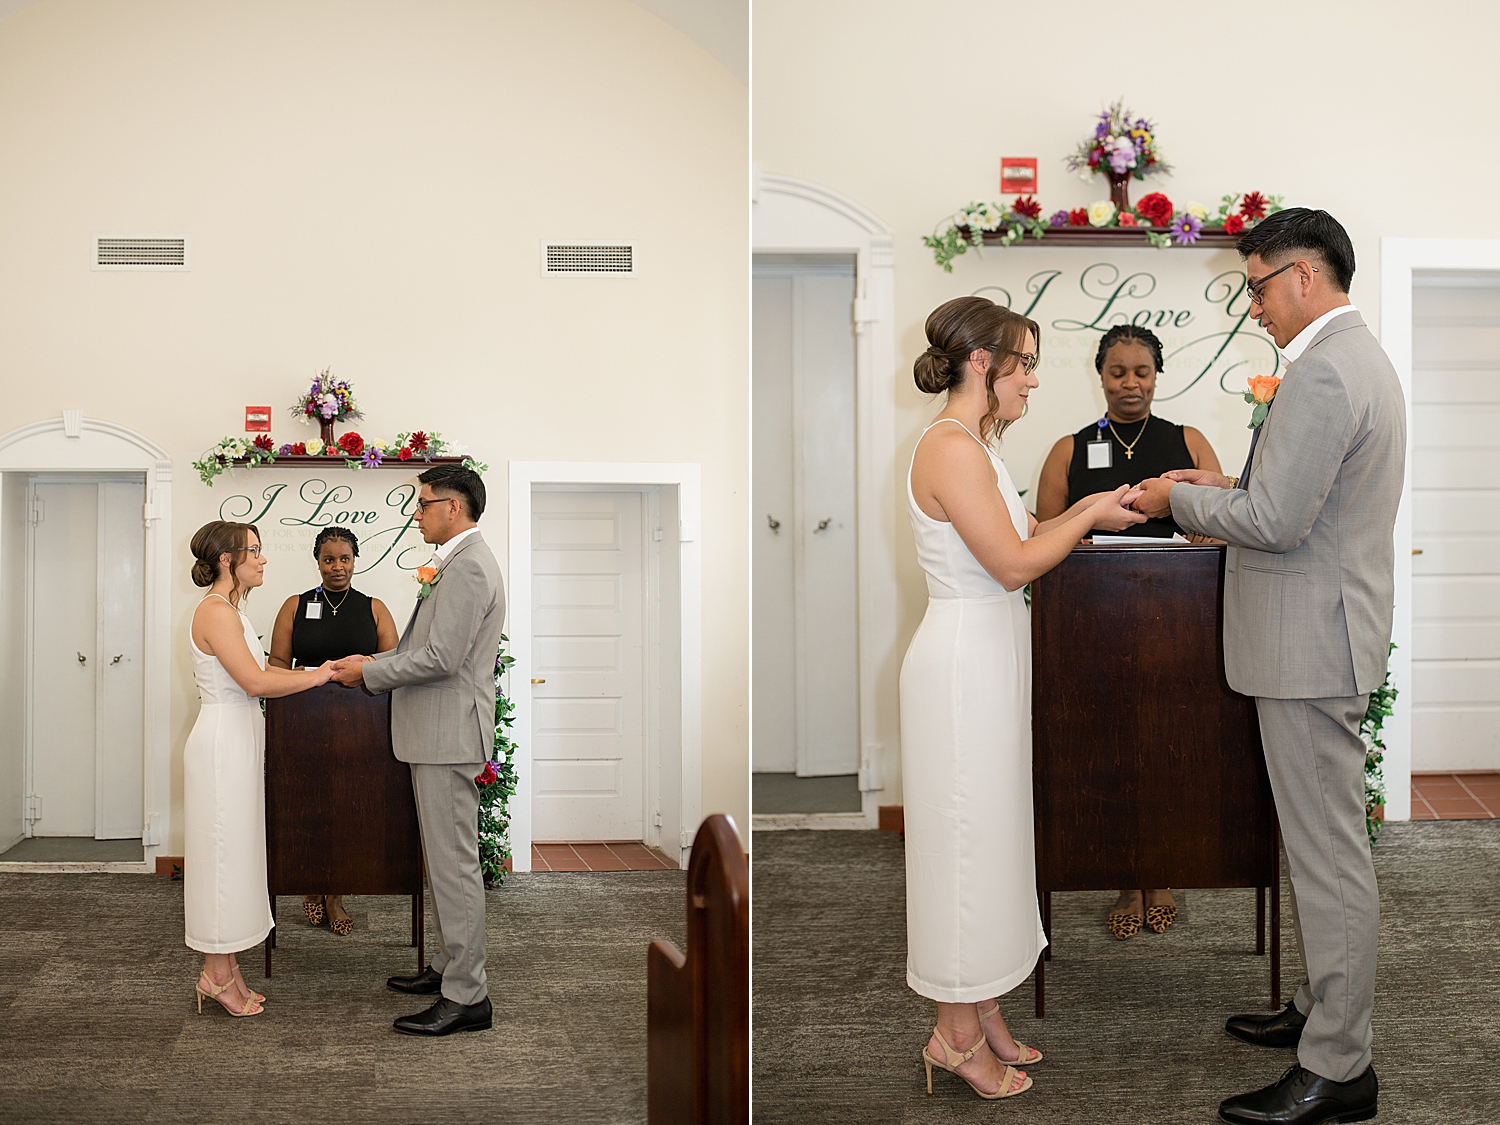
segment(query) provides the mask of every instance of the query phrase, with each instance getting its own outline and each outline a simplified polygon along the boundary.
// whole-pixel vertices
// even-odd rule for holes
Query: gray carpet
[[[799,777],[794,773],[758,773],[752,773],[752,810],[757,814],[837,813],[862,811],[862,803],[857,774],[810,777]]]
[[[415,971],[408,899],[356,896],[345,900],[357,930],[346,939],[307,925],[294,901],[283,897],[273,980],[264,981],[259,951],[241,956],[248,983],[268,995],[265,1014],[236,1021],[214,1004],[197,1016],[192,989],[201,957],[183,946],[182,884],[156,875],[0,874],[0,1121],[15,1123],[331,1122],[340,1125],[370,1122],[644,1122],[645,1114],[646,948],[655,937],[684,942],[684,875],[679,872],[516,875],[487,896],[488,973],[496,1024],[492,1030],[429,1041],[394,1033],[390,1021],[428,1003],[386,990],[386,976]]]
[[[0,855],[0,860],[7,862],[52,862],[139,863],[143,861],[144,849],[140,839],[98,840],[87,837],[34,837],[22,840]]]
[[[927,1097],[920,1051],[931,1031],[935,1006],[906,988],[903,847],[895,832],[757,832],[754,837],[753,1072],[756,1125],[817,1125],[824,1122],[1124,1122],[1213,1122],[1221,1098],[1270,1083],[1295,1061],[1295,1052],[1259,1049],[1233,1041],[1221,1029],[1227,1014],[1268,1008],[1268,958],[1254,956],[1254,891],[1181,891],[1179,921],[1166,933],[1116,942],[1102,927],[1113,894],[1054,894],[1054,954],[1047,971],[1048,1017],[1036,1020],[1031,979],[1002,999],[1002,1010],[1017,1036],[1047,1053],[1027,1094],[1000,1104],[981,1101],[952,1074],[934,1073],[934,1097]],[[1386,827],[1376,852],[1383,911],[1375,1027],[1375,1066],[1381,1082],[1380,1121],[1418,1125],[1490,1122],[1500,1118],[1500,821],[1400,823]],[[1284,979],[1290,988],[1301,976],[1288,909],[1284,911]]]

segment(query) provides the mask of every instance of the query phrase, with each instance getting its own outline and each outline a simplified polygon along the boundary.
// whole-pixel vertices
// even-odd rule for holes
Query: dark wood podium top
[[[1082,546],[1032,586],[1034,786],[1039,889],[1050,891],[1164,887],[1265,887],[1277,884],[1276,818],[1263,757],[1254,701],[1233,691],[1224,678],[1222,652],[1223,547],[1185,544]]]
[[[266,804],[269,894],[418,894],[422,891],[420,841],[409,767],[393,757],[390,730],[390,697],[332,683],[294,695],[266,701]]]

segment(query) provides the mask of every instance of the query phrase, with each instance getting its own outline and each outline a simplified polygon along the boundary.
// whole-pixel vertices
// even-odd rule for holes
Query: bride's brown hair
[[[936,308],[928,317],[924,328],[930,346],[914,363],[914,380],[919,389],[930,394],[949,392],[962,385],[968,356],[976,349],[991,352],[990,365],[984,376],[988,408],[980,423],[980,438],[998,440],[1011,423],[998,418],[999,401],[993,390],[996,381],[1015,372],[1028,330],[1036,341],[1036,355],[1040,355],[1040,332],[1037,323],[982,296],[957,297]]]
[[[232,583],[236,583],[236,572],[241,560],[242,549],[248,545],[248,536],[252,533],[260,540],[257,525],[227,521],[213,521],[200,528],[192,537],[190,547],[195,559],[191,572],[193,583],[200,587],[210,587],[219,575],[221,569],[220,556],[225,553],[232,555],[229,573]]]

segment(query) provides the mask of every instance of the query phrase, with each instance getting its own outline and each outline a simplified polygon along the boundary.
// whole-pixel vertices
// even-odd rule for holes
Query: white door
[[[546,682],[533,684],[533,839],[537,841],[638,841],[643,839],[646,753],[645,621],[647,601],[643,497],[639,491],[538,491],[532,497],[533,678]]]
[[[1483,275],[1441,274],[1417,278],[1413,294],[1413,522],[1413,631],[1412,768],[1417,771],[1500,769],[1500,537],[1500,370],[1500,281]]]
[[[37,481],[32,484],[31,639],[32,690],[29,794],[41,814],[30,819],[33,836],[88,836],[101,839],[140,838],[142,831],[143,779],[143,630],[144,530],[141,517],[145,485],[138,479],[87,482]]]
[[[754,770],[813,776],[855,774],[858,770],[858,660],[855,498],[855,346],[852,311],[855,282],[853,263],[780,257],[756,261],[753,293],[753,408],[755,440],[753,476]]]

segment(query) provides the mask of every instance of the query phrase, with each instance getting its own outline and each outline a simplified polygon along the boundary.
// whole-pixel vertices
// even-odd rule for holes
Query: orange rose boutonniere
[[[433,587],[439,581],[440,575],[437,566],[421,566],[414,572],[414,578],[420,585],[418,597],[420,601],[429,596]]]
[[[1247,428],[1256,429],[1263,423],[1268,415],[1270,405],[1276,395],[1281,379],[1277,377],[1261,375],[1250,377],[1247,381],[1249,389],[1244,393],[1245,402],[1255,405]]]

